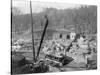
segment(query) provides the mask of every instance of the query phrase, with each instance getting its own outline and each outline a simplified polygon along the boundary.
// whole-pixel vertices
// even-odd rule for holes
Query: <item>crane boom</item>
[[[44,38],[45,34],[48,24],[48,19],[46,14],[45,17],[46,21],[45,25],[42,35],[39,46],[36,58],[36,61],[39,55],[40,51]]]

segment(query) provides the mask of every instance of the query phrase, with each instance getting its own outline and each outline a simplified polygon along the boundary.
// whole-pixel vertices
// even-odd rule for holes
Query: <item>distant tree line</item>
[[[34,21],[33,29],[38,29],[43,28],[45,24],[45,20],[44,15],[47,14],[48,16],[49,23],[48,27],[53,28],[64,28],[69,29],[68,27],[73,25],[74,28],[75,26],[75,30],[77,33],[84,32],[93,34],[97,33],[97,6],[92,6],[93,5],[89,6],[82,6],[79,8],[68,9],[60,10],[53,8],[46,8],[43,12],[37,13],[33,13],[33,23]],[[12,30],[13,32],[17,32],[26,31],[30,29],[30,18],[31,20],[30,14],[19,14],[18,16],[18,12],[22,13],[18,10],[17,15],[13,15],[12,18]],[[16,10],[17,12],[17,9]]]
[[[90,33],[94,34],[97,33],[97,7],[95,6],[85,6],[83,7],[82,7],[78,9],[75,10],[75,14],[73,19],[73,23],[74,22],[76,26],[75,25],[76,29],[77,30],[79,31],[77,32],[86,32],[90,34]]]

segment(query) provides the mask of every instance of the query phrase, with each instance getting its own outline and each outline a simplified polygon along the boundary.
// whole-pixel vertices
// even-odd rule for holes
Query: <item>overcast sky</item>
[[[33,13],[37,13],[42,11],[44,7],[45,8],[51,8],[49,7],[60,9],[74,8],[80,7],[80,5],[76,4],[78,5],[74,4],[60,3],[56,3],[52,2],[48,3],[50,2],[41,2],[33,1],[32,4],[32,9]],[[19,7],[17,8],[22,9],[20,10],[24,13],[29,13],[30,11],[29,7],[30,9],[29,3],[31,2],[26,1],[24,1],[20,0],[22,1],[14,0],[12,2],[12,6],[15,7]]]

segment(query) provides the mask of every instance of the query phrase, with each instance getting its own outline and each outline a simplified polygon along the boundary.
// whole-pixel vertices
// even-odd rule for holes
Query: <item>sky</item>
[[[62,3],[48,2],[42,2],[36,1],[32,1],[32,12],[34,13],[38,13],[42,11],[43,11],[44,8],[53,8],[62,9],[73,8],[77,8],[81,6],[78,4],[74,4]],[[17,0],[13,0],[12,2],[12,6],[15,7],[19,8],[23,13],[29,13],[30,11],[30,2],[29,1],[25,1],[21,0],[22,1]]]

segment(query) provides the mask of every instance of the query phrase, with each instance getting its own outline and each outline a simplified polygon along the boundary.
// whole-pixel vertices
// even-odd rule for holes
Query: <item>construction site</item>
[[[97,68],[97,34],[93,26],[92,27],[90,30],[91,31],[86,31],[89,30],[88,28],[84,30],[83,27],[79,27],[82,25],[80,24],[87,24],[85,25],[86,27],[88,23],[86,23],[88,21],[84,21],[85,23],[79,23],[79,25],[77,20],[77,24],[73,25],[65,25],[66,27],[63,26],[63,24],[62,24],[63,28],[59,26],[51,27],[49,26],[53,23],[50,23],[52,19],[51,19],[50,15],[49,15],[46,13],[42,15],[42,20],[44,20],[41,26],[43,26],[39,29],[36,29],[34,25],[35,25],[33,19],[34,21],[34,18],[32,12],[32,3],[31,1],[29,2],[30,6],[30,24],[29,24],[30,26],[29,30],[25,31],[23,29],[23,35],[21,31],[19,35],[19,30],[15,32],[12,27],[11,49],[11,73],[12,75],[19,74],[23,74],[40,73],[59,72],[75,71],[92,70],[96,70]],[[92,24],[96,26],[96,23],[92,21],[91,20],[89,17],[91,26]],[[13,17],[12,18],[12,25],[14,25],[15,24],[17,20],[16,19],[13,23]],[[11,15],[13,16],[13,14]],[[38,22],[37,24],[39,24]],[[40,22],[40,19],[39,20]]]

